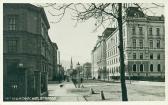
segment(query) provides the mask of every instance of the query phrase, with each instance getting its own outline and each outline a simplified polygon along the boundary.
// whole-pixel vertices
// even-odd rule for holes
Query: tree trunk
[[[128,101],[127,94],[127,90],[125,82],[125,69],[124,58],[123,43],[122,27],[122,3],[118,3],[119,8],[118,11],[118,19],[117,17],[119,32],[119,44],[118,48],[119,46],[120,58],[120,75],[121,85],[122,97],[122,101]]]

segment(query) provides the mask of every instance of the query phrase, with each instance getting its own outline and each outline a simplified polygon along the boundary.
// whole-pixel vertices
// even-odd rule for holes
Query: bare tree
[[[101,26],[105,27],[111,25],[116,21],[118,26],[119,34],[119,44],[118,48],[120,53],[120,78],[121,82],[122,100],[124,101],[128,101],[126,84],[125,83],[125,68],[124,59],[123,40],[122,25],[123,15],[122,13],[127,9],[125,5],[126,4],[118,3],[85,3],[87,4],[80,3],[72,4],[74,3],[66,4],[59,4],[54,3],[50,4],[46,4],[42,6],[45,7],[49,7],[53,9],[50,9],[55,11],[48,11],[51,15],[57,17],[57,21],[55,21],[55,23],[60,22],[63,18],[66,13],[67,12],[71,11],[72,19],[77,21],[76,22],[76,23],[83,22],[91,18],[92,18],[96,19],[95,26],[96,26],[95,30],[96,30]],[[164,6],[159,4],[153,3],[154,6],[149,8],[149,7],[144,8],[143,5],[143,4],[134,3],[134,5],[138,7],[145,12],[151,8],[164,7]]]

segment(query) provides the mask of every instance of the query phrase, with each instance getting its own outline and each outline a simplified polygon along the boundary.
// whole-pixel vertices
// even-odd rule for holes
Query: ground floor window
[[[150,71],[153,72],[153,64],[151,64],[150,67]]]
[[[143,64],[141,64],[140,67],[140,72],[143,72]]]
[[[133,71],[136,71],[136,64],[134,64],[133,67]]]
[[[160,64],[158,64],[157,68],[159,73],[161,70]]]

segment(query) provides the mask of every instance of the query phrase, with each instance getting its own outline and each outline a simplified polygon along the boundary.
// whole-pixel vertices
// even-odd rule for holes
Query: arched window
[[[136,64],[134,64],[133,67],[133,71],[136,71]]]
[[[118,67],[116,67],[116,71],[118,74]]]
[[[151,64],[150,67],[150,71],[153,72],[153,64]]]
[[[157,68],[159,73],[161,70],[160,64],[158,64]]]
[[[140,67],[140,72],[143,72],[143,64],[141,64]]]

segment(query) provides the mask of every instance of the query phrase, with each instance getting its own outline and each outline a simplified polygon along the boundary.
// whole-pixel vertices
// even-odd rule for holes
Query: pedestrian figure
[[[72,81],[75,86],[75,88],[77,83],[76,79],[72,79]]]
[[[80,81],[81,84],[80,84],[82,88],[84,88],[83,83],[83,78],[81,78]]]
[[[81,78],[81,83],[83,83],[83,78]]]

